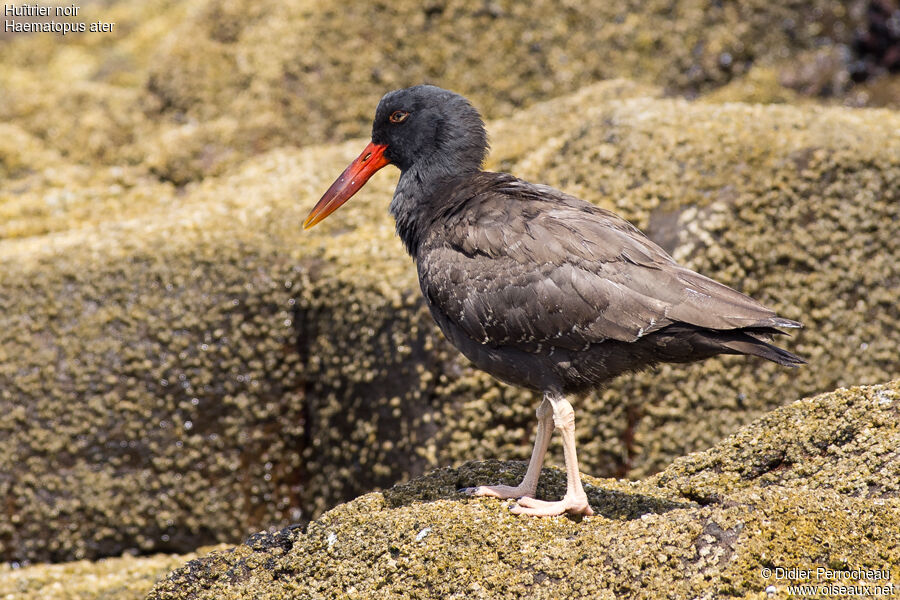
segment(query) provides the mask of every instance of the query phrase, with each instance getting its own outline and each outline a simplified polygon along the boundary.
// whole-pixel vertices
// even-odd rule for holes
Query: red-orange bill
[[[381,145],[370,142],[359,156],[353,161],[330,187],[309,214],[303,225],[304,229],[308,229],[323,220],[351,198],[368,180],[378,170],[391,162],[383,156],[388,145]]]

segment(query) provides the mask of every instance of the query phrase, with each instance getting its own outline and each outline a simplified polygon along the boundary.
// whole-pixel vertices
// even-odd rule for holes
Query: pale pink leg
[[[536,516],[551,516],[560,515],[567,512],[573,514],[594,515],[581,483],[575,446],[574,409],[564,396],[547,394],[544,399],[549,399],[553,410],[553,420],[556,428],[560,430],[562,437],[567,478],[567,490],[562,500],[555,502],[548,502],[535,499],[527,496],[520,498],[516,506],[512,508],[512,513]]]
[[[526,473],[522,481],[516,487],[504,485],[482,486],[471,488],[466,488],[464,492],[477,496],[489,496],[503,499],[514,498],[520,498],[524,496],[534,496],[543,463],[553,430],[553,413],[552,406],[546,395],[536,411],[538,423],[534,447]]]

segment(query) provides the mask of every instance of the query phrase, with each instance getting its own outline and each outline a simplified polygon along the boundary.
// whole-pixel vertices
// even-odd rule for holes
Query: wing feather
[[[482,173],[451,189],[441,202],[453,208],[452,215],[426,235],[418,257],[420,283],[430,307],[480,343],[534,351],[553,346],[576,350],[610,339],[630,342],[677,321],[718,330],[752,326],[775,326],[775,313],[747,296],[681,266],[631,224],[612,213],[545,186],[536,186],[502,174]]]

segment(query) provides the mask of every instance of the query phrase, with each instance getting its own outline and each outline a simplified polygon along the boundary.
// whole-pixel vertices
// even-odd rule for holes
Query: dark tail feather
[[[733,338],[719,341],[721,345],[737,354],[751,355],[761,357],[784,366],[791,367],[797,367],[807,363],[807,361],[787,351],[742,332],[736,332]]]

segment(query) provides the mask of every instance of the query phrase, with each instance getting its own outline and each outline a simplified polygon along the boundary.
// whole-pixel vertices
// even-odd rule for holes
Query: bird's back
[[[799,327],[799,323],[784,319],[751,298],[681,266],[632,225],[615,214],[546,186],[533,185],[505,174],[482,172],[449,180],[423,204],[426,216],[416,257],[421,286],[430,310],[446,335],[477,366],[510,383],[546,390],[548,384],[564,390],[594,386],[624,371],[638,369],[657,362],[689,362],[722,353],[755,354],[783,364],[798,364],[801,360],[758,339],[777,333],[776,327]]]

